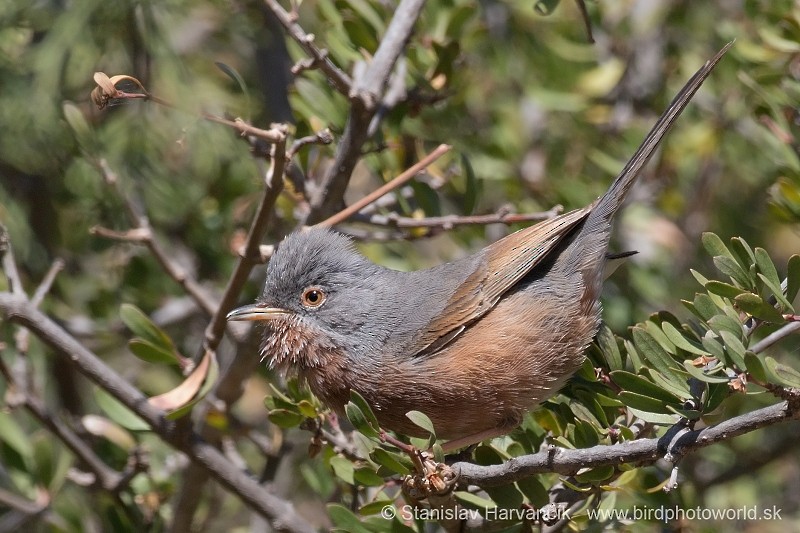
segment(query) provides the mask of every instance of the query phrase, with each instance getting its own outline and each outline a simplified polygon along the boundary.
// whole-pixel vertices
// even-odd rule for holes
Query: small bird
[[[419,435],[421,430],[404,415],[411,410],[422,411],[431,419],[438,437],[449,440],[444,449],[452,450],[507,433],[518,425],[527,411],[556,393],[580,365],[601,321],[600,295],[612,221],[634,181],[670,127],[731,45],[727,45],[686,83],[605,194],[592,204],[515,232],[465,258],[425,270],[402,272],[378,266],[358,253],[348,238],[325,228],[315,228],[290,234],[278,247],[268,265],[264,290],[255,303],[231,311],[227,320],[258,320],[266,324],[261,352],[273,369],[296,373],[322,402],[341,414],[353,389],[369,402],[382,427],[404,434]]]

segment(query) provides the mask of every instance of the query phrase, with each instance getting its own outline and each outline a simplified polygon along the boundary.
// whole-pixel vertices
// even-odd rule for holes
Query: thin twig
[[[295,18],[288,12],[275,0],[265,0],[265,4],[273,13],[289,34],[311,58],[313,62],[326,76],[336,90],[347,97],[350,93],[352,81],[348,75],[333,63],[329,57],[327,51],[319,49],[314,43],[314,35],[306,33],[296,22]]]
[[[327,145],[332,143],[334,139],[330,129],[326,128],[315,134],[297,139],[293,142],[286,155],[287,159],[291,160],[298,151],[303,147],[310,144],[318,144]]]
[[[316,225],[320,227],[330,227],[343,221],[383,196],[403,185],[451,149],[450,145],[442,144],[414,165],[381,187],[344,209]]]
[[[760,353],[762,352],[784,338],[795,332],[800,331],[800,322],[790,322],[761,340],[750,346],[748,349],[754,353]]]

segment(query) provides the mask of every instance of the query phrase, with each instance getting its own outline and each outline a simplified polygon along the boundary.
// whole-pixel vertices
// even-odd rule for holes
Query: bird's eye
[[[301,297],[301,301],[304,306],[310,308],[316,308],[322,305],[325,301],[327,296],[323,290],[317,287],[306,288]]]

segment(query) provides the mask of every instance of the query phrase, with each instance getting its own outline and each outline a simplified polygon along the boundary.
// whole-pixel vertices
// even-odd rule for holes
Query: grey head
[[[278,247],[268,265],[264,289],[255,304],[236,309],[227,316],[231,320],[264,320],[266,327],[262,352],[272,365],[285,370],[300,370],[337,363],[347,365],[377,363],[386,346],[398,344],[389,338],[403,331],[397,325],[407,322],[397,289],[404,286],[400,279],[404,273],[380,267],[359,254],[350,239],[330,230],[317,228],[291,234]]]

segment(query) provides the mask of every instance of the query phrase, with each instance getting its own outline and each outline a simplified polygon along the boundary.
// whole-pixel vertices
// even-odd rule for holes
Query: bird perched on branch
[[[257,320],[266,323],[262,352],[274,369],[296,372],[325,404],[341,413],[353,389],[362,395],[373,409],[381,426],[404,434],[418,434],[420,429],[405,416],[408,411],[421,410],[431,419],[439,437],[452,440],[444,447],[454,449],[511,431],[531,408],[556,393],[583,361],[585,348],[591,343],[600,322],[600,295],[612,221],[633,183],[669,129],[729,47],[730,43],[698,70],[677,95],[605,194],[592,204],[513,233],[463,259],[421,271],[401,272],[378,266],[358,253],[349,239],[325,228],[292,233],[280,244],[269,263],[263,291],[255,303],[230,312],[228,320]]]

